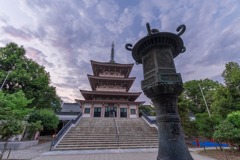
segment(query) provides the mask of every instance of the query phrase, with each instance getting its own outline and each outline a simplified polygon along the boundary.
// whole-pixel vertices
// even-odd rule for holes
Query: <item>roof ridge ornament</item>
[[[114,46],[114,40],[112,43],[111,54],[111,58],[110,56],[111,60],[110,58],[110,63],[115,63],[114,56],[114,48],[115,44]]]

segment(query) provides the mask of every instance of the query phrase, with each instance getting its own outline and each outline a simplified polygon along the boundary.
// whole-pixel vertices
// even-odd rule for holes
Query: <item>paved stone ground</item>
[[[39,156],[41,153],[48,152],[50,149],[50,142],[48,142],[46,143],[40,144],[36,146],[32,147],[28,149],[20,150],[12,150],[10,154],[9,159],[22,159],[27,160],[32,159]],[[4,155],[3,159],[4,158],[6,159],[8,155],[8,151],[7,150],[4,154]]]
[[[22,150],[13,150],[10,155],[9,159],[22,159],[27,160],[31,159],[36,160],[156,160],[157,154],[157,149],[127,149],[105,150],[93,150],[71,151],[49,151],[50,147],[50,143],[48,142],[49,143],[44,143],[28,149]],[[196,151],[200,149],[189,149],[194,159],[195,160],[214,160],[216,159],[206,157],[204,156],[198,155]],[[8,153],[7,152],[4,154],[4,158],[6,158]]]

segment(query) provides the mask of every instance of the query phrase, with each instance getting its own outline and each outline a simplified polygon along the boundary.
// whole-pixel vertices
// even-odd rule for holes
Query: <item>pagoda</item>
[[[141,92],[128,92],[133,83],[136,77],[129,77],[134,64],[124,64],[116,63],[114,59],[114,43],[112,43],[111,58],[109,62],[99,62],[91,60],[91,64],[93,73],[93,75],[87,75],[91,86],[91,91],[84,90],[80,90],[81,93],[85,100],[81,100],[75,99],[80,105],[82,109],[83,113],[83,117],[114,117],[123,118],[121,117],[130,118],[135,118],[139,117],[139,113],[138,109],[139,105],[143,104],[145,101],[138,102],[140,101],[134,101],[140,96]]]

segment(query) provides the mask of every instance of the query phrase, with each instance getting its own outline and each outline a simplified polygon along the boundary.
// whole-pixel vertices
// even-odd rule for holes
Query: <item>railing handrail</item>
[[[154,120],[150,119],[144,112],[142,112],[142,116],[151,124],[156,124],[156,119]]]
[[[79,113],[79,114],[76,119],[73,120],[73,123],[76,124],[80,119],[82,115],[82,113]]]
[[[118,145],[119,147],[119,132],[117,124],[115,118],[115,113],[113,116],[114,125],[115,123],[116,134]]]
[[[72,124],[76,124],[78,122],[82,115],[82,113],[80,113],[77,117],[77,118],[73,120],[73,119],[68,122],[58,133],[54,138],[51,144],[51,149],[56,143],[57,145],[57,143],[62,137],[66,132],[72,125]]]
[[[82,112],[56,112],[57,115],[78,115]]]

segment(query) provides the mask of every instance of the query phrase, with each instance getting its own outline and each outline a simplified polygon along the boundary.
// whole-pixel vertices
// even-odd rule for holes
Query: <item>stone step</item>
[[[84,135],[89,136],[114,136],[118,135],[116,133],[112,134],[104,134],[100,133],[99,134],[97,133],[88,134],[82,133],[75,134],[77,133],[73,133],[69,134],[69,135],[81,137],[82,136],[86,136]],[[153,133],[145,134],[147,133],[133,133],[129,132],[131,133],[122,133],[122,134],[120,133],[119,135],[124,137],[125,135],[125,137],[128,136],[138,136],[136,137],[143,136],[141,137],[150,136],[156,136],[157,138],[157,135]]]
[[[89,135],[102,135],[100,136],[109,135],[117,135],[117,132],[116,131],[112,133],[110,131],[110,133],[92,132],[94,133],[79,132],[68,132],[70,136],[71,135],[78,135],[80,136],[87,135],[91,136]],[[159,135],[155,132],[156,133],[152,132],[145,133],[143,132],[129,132],[125,131],[127,132],[119,132],[119,135],[128,136],[135,136],[133,135],[140,136],[149,136],[147,135],[151,136],[152,135],[156,136]]]
[[[94,145],[93,143],[93,145],[87,144],[89,145],[82,144],[84,145],[58,145],[57,148],[68,148],[72,147],[70,148],[80,147],[78,148],[83,147],[81,148],[86,147],[90,147],[94,148],[94,147],[98,148],[99,147],[103,148],[114,147],[132,147],[145,146],[149,146],[151,147],[156,146],[157,148],[158,144],[159,143],[151,144],[121,144],[113,143],[115,144],[111,143],[113,144],[98,144]]]
[[[61,143],[57,145],[60,146],[84,146],[82,147],[87,146],[93,146],[91,147],[96,146],[96,147],[98,146],[102,146],[102,147],[106,146],[110,146],[112,145],[114,146],[118,144],[120,145],[133,146],[137,146],[141,145],[144,146],[151,145],[149,146],[153,145],[157,145],[159,143],[155,142],[141,143],[126,143],[110,142],[112,143],[108,142],[103,142],[101,143],[71,143],[73,144]]]
[[[104,136],[106,137],[92,137],[88,136],[90,137],[65,137],[61,140],[69,139],[67,140],[89,140],[94,139],[92,140],[105,139],[114,139],[118,137],[118,136],[110,137]],[[142,140],[147,139],[158,139],[158,137],[124,137],[120,136],[119,135],[119,139],[124,140],[131,140],[134,139],[132,140],[144,139]]]
[[[152,144],[148,143],[150,144],[146,143],[139,143],[141,144],[137,143],[136,144],[132,143],[134,144],[130,143],[118,143],[120,144],[116,143],[104,143],[100,144],[101,143],[97,144],[62,144],[58,145],[58,148],[66,146],[64,147],[99,147],[114,146],[146,146],[150,145],[151,146],[155,146],[159,144],[157,143],[150,143]]]
[[[65,140],[69,140],[76,141],[85,140],[83,141],[92,140],[96,141],[105,140],[112,139],[116,139],[119,137],[110,137],[112,138],[106,137],[97,137],[99,138],[93,137],[95,138],[91,137],[81,138],[76,137],[76,138],[67,137],[67,138],[62,139],[62,141]],[[118,138],[122,141],[130,140],[129,141],[133,140],[137,141],[138,140],[158,140],[158,138],[156,137],[144,137],[130,138],[120,137]]]
[[[104,149],[127,149],[142,148],[158,148],[158,144],[154,145],[149,145],[145,146],[147,145],[140,146],[142,145],[136,146],[129,145],[125,146],[120,145],[110,146],[93,146],[95,147],[87,146],[80,147],[76,146],[71,146],[67,147],[65,146],[59,147],[59,146],[54,150],[89,150]]]
[[[100,140],[91,139],[93,140],[89,139],[80,139],[82,140],[77,139],[71,140],[73,139],[67,139],[69,140],[65,139],[60,142],[61,143],[71,143],[69,142],[73,143],[86,142],[92,143],[97,142],[95,143],[104,142],[113,142],[117,141],[117,138],[113,139],[98,139]],[[146,142],[146,143],[154,141],[158,141],[157,137],[156,139],[119,139],[119,142]]]
[[[150,127],[143,119],[137,118],[133,119],[127,118],[116,118],[115,120],[117,124],[119,133],[119,143],[118,138],[116,134],[116,130],[114,120],[113,118],[87,118],[83,117],[75,127],[71,128],[67,134],[63,138],[56,147],[56,151],[57,150],[94,149],[98,149],[125,148],[147,148],[158,147],[158,139],[157,132],[156,128]]]

